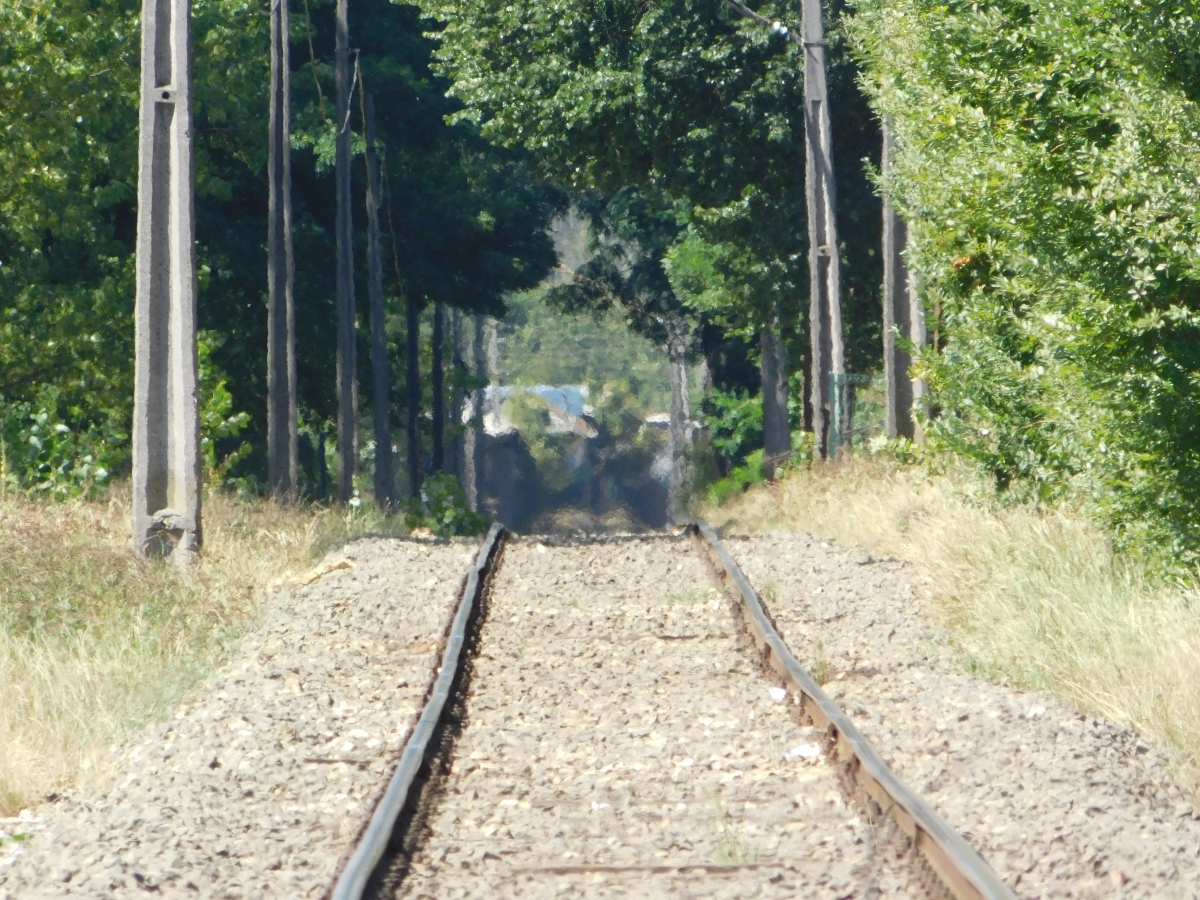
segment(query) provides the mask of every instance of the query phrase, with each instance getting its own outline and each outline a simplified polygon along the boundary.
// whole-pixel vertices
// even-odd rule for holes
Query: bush
[[[885,186],[910,223],[909,262],[918,272],[928,315],[942,345],[917,363],[942,413],[927,431],[936,445],[974,460],[1003,492],[1040,499],[1082,496],[1109,521],[1120,543],[1200,560],[1200,533],[1194,511],[1200,503],[1200,158],[1200,46],[1196,42],[1200,4],[1191,0],[1136,5],[1116,0],[1068,0],[1050,5],[996,0],[863,0],[851,28],[876,106],[896,137],[895,166]]]
[[[703,403],[703,419],[717,463],[718,471],[723,474],[732,474],[732,470],[744,464],[751,453],[763,444],[761,399],[742,392],[714,389]]]
[[[410,498],[407,504],[405,522],[410,529],[425,527],[439,537],[446,538],[481,534],[488,526],[488,521],[482,516],[469,509],[463,489],[454,475],[445,472],[432,475],[423,481],[419,498]]]
[[[40,393],[35,403],[8,404],[0,416],[0,489],[23,491],[31,495],[61,499],[92,494],[106,483],[112,471],[124,459],[126,436],[109,423],[83,428],[73,428],[60,416],[57,390],[49,387]]]

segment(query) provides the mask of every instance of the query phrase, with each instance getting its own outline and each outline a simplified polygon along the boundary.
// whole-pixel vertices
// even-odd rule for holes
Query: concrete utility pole
[[[376,130],[373,97],[366,94],[363,106],[367,176],[366,206],[368,221],[368,289],[369,293],[375,448],[374,492],[377,505],[386,511],[393,503],[392,439],[390,425],[390,369],[387,351],[386,316],[384,305],[382,253],[380,239],[379,211],[382,191],[380,164],[375,147]]]
[[[287,0],[273,0],[270,12],[271,74],[268,175],[269,187],[268,248],[268,479],[271,494],[280,499],[291,500],[297,497],[299,462],[295,345],[294,266],[291,213],[289,12]]]
[[[337,262],[336,300],[338,314],[337,373],[338,415],[338,497],[341,502],[349,502],[353,492],[353,479],[357,466],[357,418],[356,317],[353,272],[353,226],[351,208],[350,92],[352,84],[349,66],[349,48],[347,0],[337,0],[335,37],[337,113],[336,128],[336,244]]]
[[[803,23],[806,167],[806,188],[809,238],[811,363],[812,367],[811,387],[812,425],[821,455],[826,453],[830,416],[829,375],[844,373],[844,351],[840,296],[840,269],[836,220],[836,187],[834,178],[830,114],[827,90],[825,40],[820,0],[801,0]]]
[[[148,555],[168,556],[184,564],[201,545],[198,365],[191,108],[190,7],[188,0],[143,0],[142,32],[135,322],[135,388],[133,428],[133,536],[136,549]]]
[[[487,365],[490,391],[489,393],[488,412],[495,415],[498,421],[500,416],[502,404],[500,398],[500,361],[499,338],[499,328],[497,319],[491,319],[490,323],[487,353]]]

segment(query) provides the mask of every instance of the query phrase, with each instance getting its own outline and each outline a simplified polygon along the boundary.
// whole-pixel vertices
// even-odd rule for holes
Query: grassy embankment
[[[1165,580],[1144,562],[1114,555],[1102,532],[1084,517],[1067,510],[1004,508],[973,498],[970,479],[930,475],[921,468],[862,458],[844,464],[794,472],[779,485],[754,488],[703,514],[715,525],[728,521],[736,531],[787,529],[804,531],[915,563],[924,598],[961,650],[967,667],[983,676],[1038,690],[1159,739],[1179,752],[1181,779],[1196,789],[1200,742],[1200,585]]]
[[[130,550],[127,490],[122,487],[99,502],[37,503],[15,495],[0,495],[0,759],[0,815],[9,816],[50,793],[74,784],[101,788],[107,776],[109,746],[132,727],[167,715],[187,689],[220,663],[233,641],[257,620],[272,581],[303,570],[328,549],[360,533],[398,529],[398,520],[385,521],[371,511],[334,511],[311,506],[285,507],[266,501],[247,503],[219,495],[205,499],[205,550],[191,570],[182,573],[168,563],[138,559]]]

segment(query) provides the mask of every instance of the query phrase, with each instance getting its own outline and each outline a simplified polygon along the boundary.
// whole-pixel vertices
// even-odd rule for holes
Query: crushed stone
[[[425,838],[410,859],[396,896],[405,898],[498,897],[644,897],[786,898],[909,897],[908,872],[891,845],[876,846],[876,831],[842,795],[836,770],[814,739],[813,730],[800,727],[788,711],[794,698],[774,695],[691,541],[664,539],[549,547],[532,539],[509,544],[493,585],[466,703],[465,724],[456,741],[449,775],[434,785]]]
[[[749,538],[727,538],[723,541],[757,589],[791,651],[842,706],[900,777],[932,804],[1022,898],[1121,898],[1125,900],[1195,900],[1200,897],[1200,814],[1172,778],[1169,754],[1161,747],[1135,733],[1036,694],[974,678],[913,589],[910,566],[895,560],[863,560],[864,553],[805,535],[780,533]]]
[[[121,758],[113,788],[99,797],[73,794],[35,811],[32,839],[0,847],[0,898],[100,897],[111,898],[177,897],[202,898],[318,897],[328,888],[337,865],[390,772],[415,715],[459,586],[476,550],[476,545],[369,539],[353,543],[342,551],[357,563],[285,596],[260,629],[243,639],[231,662],[196,690],[169,721],[143,729],[117,748]]]

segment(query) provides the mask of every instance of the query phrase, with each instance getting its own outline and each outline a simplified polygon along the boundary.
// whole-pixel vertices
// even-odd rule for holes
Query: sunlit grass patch
[[[780,484],[755,489],[703,514],[716,526],[728,522],[735,531],[782,529],[803,531],[916,563],[918,582],[933,614],[950,632],[966,668],[985,677],[1043,691],[1084,710],[1162,739],[1180,752],[1181,765],[1191,773],[1200,754],[1200,589],[1194,581],[1163,577],[1148,561],[1114,554],[1101,528],[1070,508],[1005,507],[990,501],[967,476],[931,475],[921,467],[861,458],[844,463],[794,472]],[[1194,788],[1195,774],[1185,775]]]
[[[205,498],[203,552],[189,570],[181,571],[167,562],[141,559],[131,551],[127,486],[117,486],[102,501],[35,502],[18,495],[0,495],[0,745],[0,815],[10,815],[46,795],[73,784],[100,786],[108,774],[108,749],[126,730],[165,715],[189,688],[222,660],[234,640],[254,624],[272,583],[283,576],[307,569],[315,558],[352,537],[367,532],[395,532],[400,525],[369,508],[340,511],[310,506],[285,507],[270,501],[244,502],[221,495]]]

